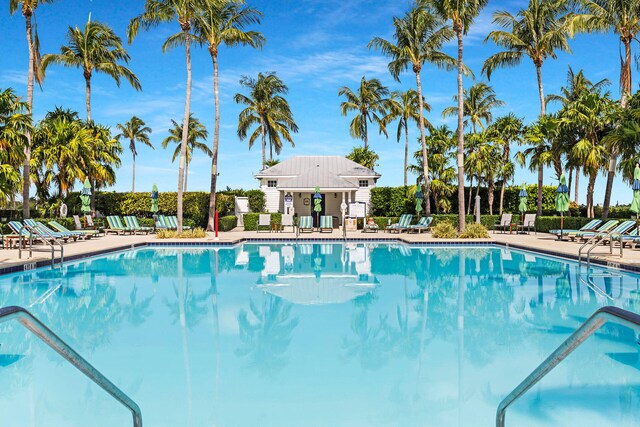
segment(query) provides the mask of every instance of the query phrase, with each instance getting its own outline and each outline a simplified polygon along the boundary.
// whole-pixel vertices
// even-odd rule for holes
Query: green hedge
[[[230,216],[219,217],[218,228],[219,226],[219,231],[223,231],[224,232],[229,231],[233,229],[237,226],[237,217],[232,215]]]
[[[260,213],[249,213],[249,214],[243,214],[244,228],[245,231],[256,231],[259,217]],[[271,217],[271,223],[281,224],[281,213],[270,213]]]

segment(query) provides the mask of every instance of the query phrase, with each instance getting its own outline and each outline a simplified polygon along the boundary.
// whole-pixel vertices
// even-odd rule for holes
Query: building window
[[[359,187],[368,187],[369,185],[369,181],[367,180],[359,180]]]
[[[276,188],[277,186],[277,180],[268,180],[267,183],[267,187],[272,188]]]

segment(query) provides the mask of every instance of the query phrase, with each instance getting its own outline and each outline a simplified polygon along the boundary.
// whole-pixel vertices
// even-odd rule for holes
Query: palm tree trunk
[[[419,123],[421,142],[423,162],[424,197],[425,203],[425,215],[428,216],[431,214],[430,203],[430,186],[428,174],[429,170],[427,150],[425,136],[425,130],[423,110],[424,108],[422,94],[421,82],[419,70],[415,72],[418,95],[420,114],[420,118]]]
[[[269,161],[272,161],[273,159],[273,144],[271,140],[269,143]]]
[[[187,79],[186,96],[184,112],[181,144],[179,166],[177,205],[178,232],[182,232],[183,218],[183,188],[185,175],[186,157],[188,138],[190,108],[191,92],[192,78],[191,63],[190,40],[190,35],[188,30],[183,30],[185,35],[185,47],[187,75]]]
[[[580,172],[580,168],[578,165],[576,168],[575,179],[575,183],[574,202],[579,205],[579,182]]]
[[[542,216],[542,203],[543,197],[542,199],[543,194],[542,189],[543,191],[543,181],[544,167],[542,163],[540,163],[538,167],[538,178],[537,201],[537,215],[538,217]]]
[[[261,115],[260,118],[261,128],[262,148],[262,170],[264,170],[266,166],[266,141],[265,126],[264,119]]]
[[[211,45],[210,50],[213,63],[214,76],[214,99],[215,109],[214,132],[214,137],[212,155],[211,180],[210,190],[209,211],[209,215],[207,225],[207,231],[215,231],[215,220],[216,204],[217,178],[218,174],[217,170],[220,122],[219,99],[218,74],[217,47]]]
[[[477,211],[478,207],[477,201],[479,196],[479,192],[481,184],[481,180],[479,178],[478,181],[476,189],[476,196],[474,202],[474,213]],[[470,203],[471,205],[471,202]]]
[[[90,205],[92,215],[95,216],[96,209],[96,205],[95,201],[96,197],[96,187],[95,178],[90,176],[89,178],[91,186],[91,190]]]
[[[539,93],[540,107],[540,115],[541,117],[545,115],[545,113],[546,115],[544,94],[542,77],[541,68],[542,64],[538,64],[534,64],[536,65],[537,80]]]
[[[186,163],[185,161],[184,179],[184,191],[186,194],[187,190],[188,172],[189,163],[188,160]]]
[[[499,215],[502,215],[503,211],[504,203],[504,198],[506,183],[506,179],[503,179],[502,182],[501,187],[500,198]]]
[[[368,149],[368,131],[367,120],[367,116],[366,111],[364,114],[363,112],[364,130],[363,140],[364,142],[364,148],[366,152]]]
[[[32,119],[33,94],[35,67],[35,55],[33,43],[31,18],[32,14],[31,10],[25,10],[26,35],[29,53],[29,59],[27,82],[27,115]],[[24,148],[24,153],[25,157],[23,163],[23,182],[22,195],[23,203],[22,210],[24,219],[30,218],[29,200],[30,186],[31,180],[30,180],[31,140],[31,132],[27,131],[25,134],[27,142]]]
[[[597,176],[597,172],[595,173],[590,173],[587,191],[587,216],[592,219],[595,215],[594,208],[594,189]]]
[[[473,180],[474,176],[472,175],[470,178],[469,192],[469,196],[468,197],[469,201],[467,207],[467,215],[471,215],[470,214],[472,203],[472,196],[473,184]]]
[[[488,194],[487,198],[489,206],[489,214],[493,216],[493,208],[494,196],[495,184],[493,180],[493,178],[491,178],[488,183]]]
[[[632,82],[631,65],[631,48],[630,50],[631,39],[624,37],[623,42],[625,49],[625,58],[621,65],[621,74],[620,78],[621,90],[621,97],[620,102],[623,109],[627,108],[628,95],[630,94]],[[603,220],[608,217],[612,192],[613,180],[614,182],[618,153],[618,149],[617,145],[613,145],[610,156],[609,168],[608,170],[602,214]]]
[[[92,120],[91,113],[91,85],[90,81],[91,79],[91,74],[85,71],[84,75],[86,84],[86,99],[87,121],[89,124]]]
[[[407,172],[408,164],[408,152],[409,146],[408,125],[406,120],[404,124],[405,130],[405,139],[404,160],[404,186],[406,187],[408,184],[408,170]]]
[[[465,201],[464,194],[464,116],[463,83],[462,79],[463,71],[463,51],[462,28],[457,28],[456,30],[458,49],[457,77],[458,93],[458,116],[457,155],[458,177],[459,231],[464,232],[466,227],[464,211],[464,205]]]
[[[132,159],[132,193],[135,193],[135,176],[136,172],[135,167],[135,154],[133,154]]]

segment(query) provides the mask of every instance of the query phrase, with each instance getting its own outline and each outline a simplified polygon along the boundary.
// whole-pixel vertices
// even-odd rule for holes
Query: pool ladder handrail
[[[55,266],[55,248],[54,243],[59,246],[60,258],[60,265],[62,268],[64,261],[64,248],[62,243],[50,234],[46,235],[31,227],[27,227],[23,223],[19,230],[20,241],[18,246],[19,250],[19,259],[21,259],[23,246],[22,238],[23,232],[26,228],[29,234],[29,258],[31,258],[34,252],[49,252],[49,249],[33,249],[33,240],[34,234],[42,241],[50,247],[51,255],[51,265],[53,269]]]
[[[614,306],[606,306],[599,309],[588,319],[549,356],[524,380],[502,400],[498,407],[496,414],[496,427],[504,427],[505,423],[505,414],[508,407],[523,395],[543,378],[567,357],[578,347],[605,324],[608,322],[614,322],[633,329],[640,332],[640,315]]]
[[[23,326],[60,355],[72,365],[104,390],[124,406],[131,411],[133,418],[133,427],[142,427],[142,416],[140,408],[131,398],[115,385],[70,346],[43,323],[23,307],[15,306],[0,308],[0,322],[4,322],[12,320],[16,320]]]
[[[586,253],[587,257],[587,269],[590,265],[590,257],[592,250],[596,248],[602,240],[603,242],[609,236],[609,241],[610,255],[614,254],[613,253],[613,238],[616,234],[620,239],[620,258],[623,258],[623,252],[624,244],[621,233],[616,231],[602,231],[597,233],[586,241],[579,249],[578,254],[579,267],[582,263],[582,252],[584,248],[591,244]]]

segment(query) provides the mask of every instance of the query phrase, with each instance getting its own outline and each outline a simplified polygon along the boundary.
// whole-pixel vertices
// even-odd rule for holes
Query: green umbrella
[[[560,175],[559,185],[556,192],[556,204],[555,202],[556,211],[560,212],[561,216],[561,226],[560,224],[561,232],[561,238],[562,240],[563,220],[563,214],[569,210],[570,203],[568,194],[569,190],[567,184],[566,175],[565,177],[564,173]]]
[[[315,190],[315,194],[313,196],[314,205],[313,207],[313,211],[316,212],[317,219],[317,223],[318,227],[320,225],[320,221],[319,217],[322,210],[322,196],[320,193],[320,188],[316,186]]]
[[[421,211],[423,210],[422,205],[424,198],[423,192],[419,191],[415,193],[416,203],[415,209],[418,216],[419,216]]]
[[[525,213],[527,210],[527,204],[528,194],[526,190],[526,188],[524,182],[521,186],[521,191],[520,189],[519,196],[520,200],[518,209],[521,213]]]
[[[637,163],[634,170],[634,178],[632,186],[633,192],[633,198],[630,209],[631,211],[636,213],[637,217],[640,212],[640,167]]]
[[[88,178],[84,182],[83,188],[80,196],[82,203],[81,212],[86,214],[91,212],[91,208],[90,204],[91,202],[91,187]]]
[[[151,207],[150,212],[155,214],[158,210],[158,197],[159,199],[158,189],[156,184],[154,184],[153,187],[151,194]]]

